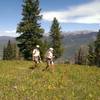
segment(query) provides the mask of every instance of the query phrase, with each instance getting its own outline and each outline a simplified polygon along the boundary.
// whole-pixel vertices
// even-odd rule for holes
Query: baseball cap
[[[38,48],[41,46],[37,45],[35,46]]]
[[[53,48],[49,48],[49,50],[53,51],[54,49]]]

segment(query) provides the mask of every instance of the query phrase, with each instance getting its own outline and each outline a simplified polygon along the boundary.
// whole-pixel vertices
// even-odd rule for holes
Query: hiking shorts
[[[48,65],[53,64],[54,64],[52,59],[48,58],[46,58],[46,61]]]
[[[37,56],[33,56],[33,61],[37,63],[39,63],[39,57]]]

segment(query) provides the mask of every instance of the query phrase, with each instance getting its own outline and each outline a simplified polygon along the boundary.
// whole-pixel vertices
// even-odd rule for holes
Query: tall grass
[[[39,64],[37,68],[33,70],[29,68],[33,66],[33,63],[28,61],[0,61],[0,100],[100,100],[100,69],[95,67],[84,66],[74,65],[69,65],[63,64],[55,65],[55,71],[54,73],[49,70],[45,71],[43,71],[41,70],[45,68],[45,64]]]

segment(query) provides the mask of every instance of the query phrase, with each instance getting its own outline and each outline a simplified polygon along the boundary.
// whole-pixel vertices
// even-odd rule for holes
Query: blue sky
[[[42,9],[41,12],[42,16],[43,14],[43,19],[41,21],[41,25],[45,30],[45,32],[49,32],[50,28],[53,19],[55,16],[58,20],[60,24],[61,28],[61,30],[65,32],[70,31],[76,31],[89,30],[98,31],[100,27],[99,25],[100,21],[100,0],[40,0],[40,8]],[[21,20],[22,6],[23,0],[1,0],[0,3],[0,36],[4,35],[9,36],[16,36],[17,34],[15,33],[17,25]]]

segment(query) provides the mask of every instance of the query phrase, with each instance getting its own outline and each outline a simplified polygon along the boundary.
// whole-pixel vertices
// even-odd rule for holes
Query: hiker
[[[39,47],[41,46],[38,45],[37,44],[35,49],[33,49],[33,60],[35,63],[35,67],[37,67],[37,64],[40,63],[41,60]]]
[[[51,68],[52,70],[53,72],[54,70],[54,64],[53,60],[54,58],[53,53],[54,49],[53,48],[49,48],[46,53],[45,56],[46,61],[47,65],[45,69]]]

